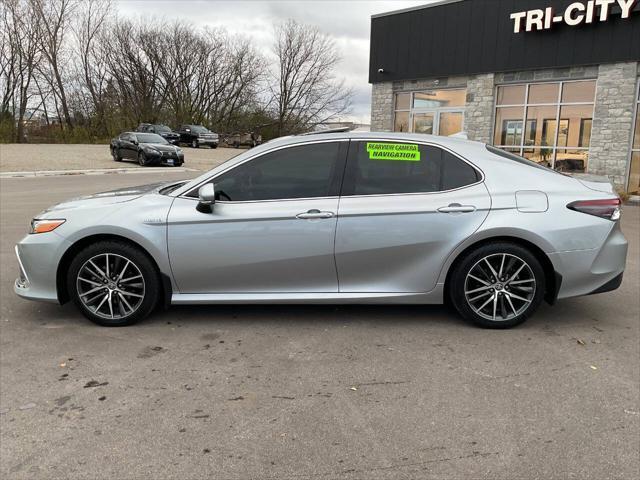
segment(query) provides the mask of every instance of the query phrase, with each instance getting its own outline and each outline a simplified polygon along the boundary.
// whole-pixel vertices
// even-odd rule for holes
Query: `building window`
[[[497,90],[494,135],[494,145],[560,171],[575,172],[583,172],[587,170],[588,152],[590,144],[596,81],[587,81],[557,82],[500,86]]]
[[[636,113],[635,130],[633,140],[631,155],[631,161],[629,177],[628,192],[633,195],[640,195],[640,82],[639,82],[636,106]]]
[[[464,114],[466,102],[466,89],[450,89],[448,90],[436,90],[396,93],[395,101],[394,132],[406,132],[448,136],[464,132]]]

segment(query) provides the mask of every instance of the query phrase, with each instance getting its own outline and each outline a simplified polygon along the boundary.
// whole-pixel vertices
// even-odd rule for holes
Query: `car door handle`
[[[296,218],[301,219],[325,219],[332,218],[335,214],[332,212],[326,211],[322,211],[315,209],[313,209],[306,212],[302,213],[296,215]]]
[[[453,203],[447,206],[439,208],[437,212],[444,213],[470,213],[475,211],[477,207],[470,205],[462,205],[457,203]]]

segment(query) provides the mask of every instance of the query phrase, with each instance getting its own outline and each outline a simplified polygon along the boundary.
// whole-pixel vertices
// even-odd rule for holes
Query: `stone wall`
[[[608,175],[619,187],[624,184],[628,164],[630,156],[629,149],[633,127],[633,117],[635,100],[638,66],[636,62],[601,65],[599,69],[596,96],[588,169],[590,173]]]
[[[469,79],[467,86],[467,102],[465,116],[465,130],[469,139],[486,143],[492,143],[493,120],[494,114],[494,74],[485,74],[483,75],[477,75]]]
[[[372,84],[371,124],[371,131],[393,131],[394,97],[393,93],[392,82],[382,82]]]

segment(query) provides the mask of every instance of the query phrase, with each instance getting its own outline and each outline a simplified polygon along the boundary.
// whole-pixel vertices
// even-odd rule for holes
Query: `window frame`
[[[435,195],[457,191],[469,188],[484,183],[485,177],[483,170],[453,150],[441,144],[434,142],[414,140],[415,139],[405,139],[379,137],[379,138],[350,139],[349,151],[351,151],[351,143],[359,142],[372,143],[408,143],[438,148],[449,153],[474,169],[479,179],[475,182],[458,188],[431,192],[415,192],[372,194],[362,194],[356,195],[350,194],[345,191],[347,178],[353,178],[353,163],[351,160],[351,155],[347,155],[344,175],[342,181],[342,187],[340,193],[340,198],[361,198],[384,197]]]
[[[257,160],[266,155],[285,149],[318,144],[331,143],[338,143],[338,156],[334,173],[333,178],[330,179],[330,189],[337,188],[337,194],[319,197],[301,197],[257,200],[244,200],[238,201],[218,200],[216,199],[215,203],[229,204],[249,204],[269,202],[298,201],[317,199],[326,199],[339,198],[345,173],[348,148],[349,139],[329,139],[297,143],[284,145],[259,153],[216,173],[199,183],[194,187],[183,193],[177,197],[198,201],[198,190],[204,185],[213,182],[219,177],[230,172],[239,167],[249,162]]]
[[[466,112],[467,106],[466,97],[468,90],[468,86],[454,86],[447,88],[433,88],[410,90],[404,90],[393,92],[393,109],[392,130],[396,133],[414,133],[414,115],[427,114],[433,114],[433,128],[435,137],[440,135],[440,113],[458,113],[462,114],[462,128],[461,132],[465,132],[466,122]],[[414,107],[415,95],[429,91],[465,91],[465,102],[463,106],[440,107]],[[408,113],[408,128],[407,132],[398,132],[395,130],[397,113]],[[396,109],[397,99],[397,95],[409,94],[409,109]]]
[[[640,154],[640,144],[636,149],[634,144],[635,136],[640,132],[636,132],[636,126],[638,122],[638,118],[640,117],[640,77],[637,78],[636,95],[634,105],[634,114],[632,118],[632,123],[631,136],[629,144],[629,159],[627,163],[627,168],[625,182],[626,191],[629,191],[630,187],[633,157],[634,153]]]
[[[593,110],[590,119],[593,120],[595,109],[598,82],[598,78],[586,78],[584,79],[572,79],[507,83],[496,85],[494,95],[494,117],[492,129],[491,145],[508,151],[523,156],[527,150],[533,150],[552,149],[550,169],[555,169],[558,152],[571,150],[587,152],[589,155],[590,147],[567,147],[558,145],[562,109],[565,106],[591,106]],[[522,129],[520,143],[516,145],[504,145],[495,143],[497,126],[496,121],[500,109],[511,108],[522,108],[522,119],[523,125],[527,125],[529,107],[555,107],[556,113],[555,120],[554,145],[526,145],[526,128]],[[594,83],[594,96],[592,101],[586,102],[563,102],[562,97],[564,92],[565,84],[585,83],[587,82]],[[530,87],[543,84],[559,84],[557,102],[535,103],[529,103]],[[501,87],[511,87],[514,86],[525,86],[523,102],[519,104],[498,104],[498,92]],[[588,162],[585,166],[585,173],[588,169]]]

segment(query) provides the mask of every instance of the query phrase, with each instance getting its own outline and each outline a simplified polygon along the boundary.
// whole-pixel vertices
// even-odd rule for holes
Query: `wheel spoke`
[[[510,287],[511,286],[523,284],[528,283],[532,283],[536,281],[533,279],[524,279],[526,280],[521,280],[509,282]]]
[[[125,283],[135,279],[140,278],[143,276],[141,275],[134,275],[136,276],[129,277],[125,279],[120,280],[120,283]]]
[[[469,291],[465,291],[465,294],[468,295],[479,292],[488,290],[492,287],[489,285],[488,285]]]
[[[105,294],[105,295],[102,300],[95,309],[95,310],[97,313],[107,299],[109,298],[109,294]]]
[[[519,268],[510,278],[506,283],[508,284],[514,280],[525,267],[526,265],[523,261],[523,263]]]
[[[480,307],[476,310],[480,311],[484,308],[492,301],[495,296],[495,294],[490,298]]]
[[[99,276],[101,276],[104,278],[108,279],[108,276],[92,261],[94,260],[89,260],[89,263],[99,272]]]
[[[109,254],[105,254],[106,274],[107,279],[110,279],[110,273],[109,258]]]
[[[514,314],[514,316],[517,316],[517,311],[514,306],[509,295],[506,295],[506,298],[508,303],[512,310]]]
[[[137,294],[135,293],[127,292],[123,290],[119,290],[117,291],[123,295],[131,296],[139,298],[144,298],[144,295]]]
[[[113,297],[112,292],[109,292],[108,297],[108,301],[110,314],[111,318],[114,318],[113,308],[113,304],[112,301]]]
[[[77,280],[82,281],[94,286],[101,286],[103,285],[97,282],[80,277],[77,278],[79,279]]]
[[[501,278],[502,280],[503,271],[506,258],[506,254],[503,254],[502,257],[501,263],[498,275],[500,280]]]
[[[117,293],[122,303],[131,311],[135,310],[134,309],[122,294],[122,293],[118,291]]]
[[[122,277],[123,277],[126,270],[130,263],[130,262],[131,261],[127,260],[125,265],[123,269],[121,271],[117,279],[118,282],[122,281]]]
[[[103,289],[104,288],[106,288],[102,285],[99,285],[99,286],[92,289],[88,291],[81,294],[80,293],[80,297],[84,297],[90,294]]]
[[[525,298],[522,297],[512,293],[512,292],[508,294],[511,298],[515,298],[515,299],[523,301],[528,303],[532,302],[529,299]]]
[[[487,257],[484,260],[487,266],[489,267],[490,271],[494,278],[498,278],[498,274],[490,263]]]
[[[485,296],[492,293],[488,291],[485,292],[473,298],[469,299],[469,302],[474,302],[482,298],[487,297]]]
[[[489,286],[490,284],[490,283],[483,280],[471,274],[468,274],[469,278],[471,278],[477,281],[486,286]]]
[[[498,301],[498,296],[497,294],[493,296],[493,319],[495,322],[496,317]]]

